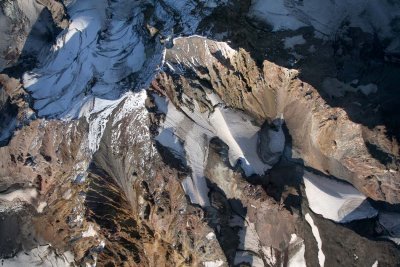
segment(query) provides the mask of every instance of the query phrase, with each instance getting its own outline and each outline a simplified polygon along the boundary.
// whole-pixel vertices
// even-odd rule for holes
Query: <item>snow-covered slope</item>
[[[388,234],[387,238],[391,240],[397,244],[400,245],[400,215],[399,213],[389,212],[380,212],[379,217],[379,223],[386,229]]]
[[[275,1],[269,0],[253,0],[249,15],[265,21],[273,26],[273,30],[295,30],[301,27],[308,26],[314,27],[317,32],[327,36],[336,32],[342,24],[347,23],[353,27],[359,27],[366,32],[377,33],[382,36],[391,36],[394,30],[390,25],[391,21],[399,15],[399,3],[395,1],[383,0],[385,1],[373,0],[366,1],[360,0],[353,1],[345,0],[322,1],[312,0],[299,1],[291,0],[286,1],[282,0]]]
[[[135,72],[139,72],[146,59],[145,50],[140,31],[143,22],[143,18],[139,4],[131,1],[124,1],[122,10],[120,1],[115,3],[110,3],[106,0],[94,1],[83,0],[74,2],[67,8],[71,18],[71,24],[58,38],[49,55],[41,61],[41,66],[24,75],[24,84],[35,100],[34,107],[38,112],[39,116],[62,117],[71,111],[72,106],[83,105],[89,95],[101,97],[105,99],[115,99],[128,88],[128,84],[124,84],[123,79]],[[125,20],[128,13],[132,20]],[[110,19],[110,11],[113,15],[113,20]]]
[[[295,234],[292,234],[290,242],[290,244],[294,249],[295,252],[289,260],[288,265],[288,267],[306,267],[305,254],[305,246],[304,241]]]
[[[348,184],[323,177],[306,171],[303,177],[304,179],[305,189],[310,208],[316,213],[321,215],[325,218],[333,220],[337,222],[344,223],[355,220],[373,217],[377,215],[377,211],[367,202],[366,197],[352,186]]]
[[[145,87],[147,82],[157,70],[162,60],[162,46],[158,44],[153,47],[154,54],[148,56],[146,50],[150,45],[146,31],[143,12],[145,1],[132,1],[124,0],[112,1],[102,0],[96,1],[83,0],[79,1],[72,1],[68,6],[68,13],[72,19],[68,28],[61,33],[51,51],[45,58],[41,58],[39,67],[24,75],[24,85],[34,98],[34,107],[38,112],[39,116],[54,117],[70,117],[71,106],[83,105],[87,100],[87,96],[94,96],[106,99],[116,99],[125,91],[132,88],[132,76],[136,77],[134,88]],[[163,34],[172,34],[177,18],[184,28],[184,32],[193,33],[204,14],[196,12],[198,5],[205,5],[205,13],[210,13],[213,7],[225,1],[202,1],[198,3],[194,1],[165,1],[166,3],[155,2],[154,21],[161,21],[165,24]],[[179,16],[173,17],[183,11],[187,11]]]
[[[77,109],[81,108],[78,117],[85,117],[89,124],[88,145],[89,150],[93,153],[97,150],[102,136],[105,129],[110,116],[118,106],[122,103],[124,104],[122,110],[118,110],[119,114],[118,113],[119,118],[123,117],[132,112],[139,109],[144,108],[145,100],[147,96],[145,90],[143,90],[136,92],[127,92],[120,97],[114,100],[109,100],[98,97],[88,97],[82,107],[79,107],[80,103],[76,104],[79,106]]]
[[[312,86],[301,79],[300,72],[284,68],[266,59],[276,41],[285,49],[293,52],[312,38],[307,30],[274,33],[246,20],[248,2],[220,0],[96,0],[65,0],[65,4],[71,19],[68,27],[60,34],[48,54],[38,49],[38,65],[23,76],[23,89],[28,91],[24,97],[13,99],[16,103],[34,108],[37,116],[28,117],[26,125],[18,124],[12,144],[1,147],[0,196],[0,233],[8,215],[3,207],[8,206],[30,212],[35,230],[31,236],[52,246],[23,247],[27,252],[17,253],[21,243],[15,242],[16,252],[1,263],[6,266],[21,266],[40,265],[68,266],[75,263],[89,266],[125,263],[130,266],[172,266],[187,265],[222,266],[236,264],[287,266],[326,265],[348,253],[342,248],[360,243],[361,236],[344,223],[366,218],[376,217],[378,213],[361,193],[350,185],[308,172],[304,173],[305,195],[301,193],[301,180],[292,178],[306,168],[300,164],[292,162],[290,153],[282,155],[285,148],[292,148],[285,138],[291,136],[293,148],[311,135],[314,142],[341,144],[307,132],[309,120],[303,123],[302,117],[313,116],[318,109],[323,118],[332,118],[331,110]],[[312,0],[255,1],[251,5],[249,16],[271,24],[274,31],[299,29],[311,25],[319,37],[333,36],[347,19],[350,25],[393,41],[397,30],[393,22],[398,12],[390,9],[388,2],[334,0],[323,3]],[[376,219],[378,235],[399,242],[398,214],[381,212]],[[382,258],[371,255],[374,261],[395,255],[392,242],[382,242],[387,247],[374,249]],[[371,83],[357,88],[366,95],[379,92],[378,87]],[[224,28],[220,24],[233,19],[244,25]],[[310,168],[319,168],[307,164],[306,155],[320,155],[299,149],[300,156]],[[332,229],[343,230],[331,244],[329,240]],[[249,43],[243,46],[237,39],[247,35]],[[275,34],[279,37],[271,43],[264,40]],[[217,6],[216,17],[208,17]],[[214,41],[216,34],[226,42]],[[3,127],[0,138],[10,129]],[[359,254],[364,245],[353,249]],[[394,262],[399,256],[394,256],[387,262]],[[355,183],[361,191],[365,185]],[[344,241],[343,233],[350,234]],[[377,240],[366,240],[375,245]]]
[[[54,248],[49,245],[45,245],[43,246],[39,246],[27,252],[22,252],[17,254],[14,258],[8,259],[2,259],[2,266],[9,267],[32,266],[37,266],[50,267],[54,266],[61,267],[67,267],[72,265],[74,261],[74,255],[69,251],[61,254],[57,252],[55,248]]]
[[[343,25],[348,25],[351,27],[359,27],[365,32],[375,34],[382,40],[386,38],[393,39],[388,47],[393,50],[400,50],[398,24],[400,13],[400,3],[397,1],[383,0],[371,0],[367,1],[361,0],[326,0],[322,1],[314,0],[276,0],[253,0],[249,13],[249,17],[262,21],[272,26],[274,31],[285,30],[296,30],[302,27],[310,26],[314,28],[317,36],[327,38],[333,38]]]
[[[263,174],[270,166],[262,162],[257,153],[258,132],[260,128],[252,124],[251,118],[247,116],[242,112],[222,107],[219,103],[217,95],[209,95],[209,102],[215,102],[215,107],[213,112],[201,112],[197,102],[193,103],[194,107],[192,110],[184,106],[179,107],[184,112],[181,112],[168,100],[154,94],[156,104],[160,112],[165,113],[166,117],[159,134],[156,138],[162,145],[169,148],[181,159],[186,157],[187,163],[192,170],[192,176],[187,178],[183,183],[186,193],[189,195],[192,202],[205,206],[209,206],[207,194],[208,191],[204,176],[204,170],[206,162],[209,141],[214,137],[218,137],[229,146],[229,160],[231,165],[235,166],[238,161],[247,176],[254,174]]]

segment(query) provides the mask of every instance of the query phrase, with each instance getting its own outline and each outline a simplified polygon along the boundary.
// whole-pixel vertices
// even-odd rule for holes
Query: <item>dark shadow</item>
[[[29,207],[28,205],[24,205],[23,208],[18,209],[12,212],[4,212],[4,211],[0,213],[0,236],[2,237],[0,240],[0,260],[15,257],[24,247],[28,247],[31,245],[26,242],[26,234],[23,228],[26,227],[27,219],[34,213],[33,208]]]
[[[163,131],[167,131],[163,134],[170,134],[171,138],[173,135],[172,129],[170,128],[161,129],[159,126],[161,122],[165,119],[165,117],[168,112],[168,105],[165,97],[159,95],[155,92],[149,90],[147,93],[148,97],[148,101],[146,103],[146,108],[150,115],[152,122],[150,126],[150,132],[154,140],[157,150],[159,154],[162,158],[164,163],[180,172],[190,173],[191,171],[187,163],[185,155],[182,155],[168,147],[164,146],[156,137],[160,137]],[[174,142],[178,142],[173,146],[180,146],[182,149],[181,153],[184,153],[183,146],[180,139],[179,141],[177,136]]]
[[[122,262],[127,261],[127,257],[132,258],[136,264],[140,264],[142,260],[140,255],[143,255],[141,244],[141,233],[139,232],[138,225],[133,216],[131,206],[125,195],[115,181],[110,175],[94,162],[92,162],[88,171],[89,186],[85,196],[86,217],[89,221],[93,221],[100,226],[102,234],[107,237],[107,241],[112,243],[112,246],[106,245],[99,255],[99,264],[107,264],[107,260],[112,259],[116,262]]]
[[[210,206],[204,208],[206,221],[210,227],[214,230],[218,241],[227,259],[229,266],[236,266],[234,263],[237,253],[241,251],[239,247],[241,230],[245,229],[245,219],[247,212],[247,208],[245,207],[240,199],[234,199],[228,198],[223,190],[215,183],[206,177],[207,185],[209,189],[208,197],[210,201]],[[226,166],[230,166],[228,156],[228,149],[227,145],[217,138],[213,138],[210,142],[210,149],[219,155],[220,159],[224,162]],[[251,256],[240,262],[241,266],[252,266],[252,261]]]
[[[387,229],[379,222],[379,213],[378,216],[361,220],[357,220],[344,224],[345,227],[350,229],[362,236],[371,240],[379,241],[383,241],[390,242],[389,237],[395,237],[399,238],[399,236],[394,235]],[[386,202],[380,201],[375,201],[371,199],[367,199],[368,203],[377,210],[381,213],[382,212],[395,213],[400,213],[400,204],[390,204]],[[391,242],[395,245],[400,248],[400,246],[394,242]],[[399,226],[400,222],[397,222]]]
[[[229,199],[223,191],[214,183],[207,179],[206,179],[209,190],[209,195],[211,206],[203,208],[205,212],[205,218],[208,224],[214,231],[221,247],[227,259],[229,266],[235,266],[234,262],[236,254],[239,250],[240,240],[240,232],[245,226],[244,224],[247,210],[239,199]],[[251,262],[247,262],[251,267]],[[251,261],[250,257],[247,261]],[[234,219],[235,223],[232,223]],[[245,264],[240,266],[246,266]]]
[[[254,175],[246,179],[251,183],[257,185],[261,185],[264,189],[266,193],[279,203],[283,204],[291,212],[301,212],[301,206],[303,197],[302,195],[301,186],[303,182],[304,168],[305,170],[303,159],[293,158],[292,151],[292,138],[285,123],[283,123],[282,128],[285,135],[285,147],[282,155],[280,159],[265,175],[261,176]]]
[[[37,20],[32,26],[31,30],[27,36],[23,49],[20,52],[17,58],[15,63],[11,66],[5,68],[2,73],[6,74],[11,77],[18,79],[21,79],[24,72],[34,69],[38,63],[38,58],[39,54],[46,54],[49,50],[52,44],[54,43],[57,36],[63,29],[58,28],[55,23],[49,10],[45,7],[39,15]]]
[[[155,143],[157,150],[159,154],[162,158],[163,162],[170,167],[177,170],[181,172],[190,172],[190,170],[186,162],[186,159],[184,158],[177,157],[176,154],[172,153],[170,148],[164,146],[156,140]]]
[[[22,51],[16,51],[12,54],[6,55],[6,58],[11,61],[15,60],[16,62],[2,70],[0,74],[5,74],[21,81],[23,73],[36,67],[38,63],[38,57],[40,53],[46,54],[54,42],[61,29],[57,27],[48,9],[45,7],[39,15],[37,20],[31,29],[27,37]],[[2,84],[0,82],[0,147],[8,144],[17,126],[17,120],[18,108],[16,104],[12,104],[10,98],[5,91]],[[30,99],[26,99],[26,100],[32,108],[33,104]]]
[[[396,169],[396,165],[400,165],[400,159],[396,159],[394,156],[384,152],[376,145],[369,142],[367,142],[365,143],[369,153],[382,164],[390,167],[391,168]]]
[[[8,144],[11,138],[12,134],[16,127],[16,117],[18,113],[18,109],[17,105],[11,103],[11,99],[10,98],[1,85],[0,86],[0,147]]]
[[[362,33],[359,29],[348,27],[341,33],[344,38],[334,37],[332,41],[324,42],[314,37],[313,28],[305,27],[295,31],[281,31],[273,32],[268,25],[261,25],[247,16],[251,1],[247,0],[243,1],[236,0],[225,6],[217,7],[212,14],[199,25],[198,33],[211,32],[211,36],[224,36],[216,38],[228,42],[230,46],[236,49],[242,48],[249,52],[260,68],[265,59],[286,68],[292,68],[300,70],[299,78],[317,89],[322,98],[332,107],[339,107],[345,110],[352,121],[359,123],[371,129],[380,125],[385,125],[387,129],[386,135],[390,138],[394,138],[400,141],[400,78],[400,65],[395,55],[387,55],[384,50],[385,46],[375,35]],[[336,97],[327,93],[322,85],[326,77],[336,78],[355,87],[372,83],[378,85],[378,91],[367,96],[360,92],[347,92],[341,97]],[[306,44],[295,46],[293,51],[285,50],[283,40],[289,36],[293,36],[303,34]],[[311,44],[315,48],[313,52],[308,51]],[[293,52],[303,57],[299,59],[295,57]],[[358,80],[356,85],[350,84],[356,79]],[[226,31],[227,35],[217,35]]]

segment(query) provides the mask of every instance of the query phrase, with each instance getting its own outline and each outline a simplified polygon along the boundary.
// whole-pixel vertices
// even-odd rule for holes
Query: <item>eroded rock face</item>
[[[88,161],[87,154],[82,150],[86,137],[87,124],[83,122],[68,123],[37,120],[15,132],[14,137],[8,145],[1,148],[1,185],[2,191],[1,195],[2,205],[6,207],[6,211],[2,212],[3,222],[9,221],[16,217],[19,223],[10,224],[2,229],[14,234],[15,245],[8,244],[2,253],[3,257],[10,257],[22,249],[28,251],[43,242],[43,234],[50,235],[53,245],[64,250],[65,246],[58,243],[61,238],[55,233],[51,236],[51,228],[46,226],[57,217],[52,216],[50,210],[61,217],[58,221],[66,222],[69,213],[64,211],[68,206],[59,206],[57,203],[68,186],[68,181],[84,168]],[[48,215],[43,223],[38,224],[40,229],[35,229],[35,217],[44,216],[43,212]],[[13,250],[11,255],[9,249]],[[29,242],[20,240],[30,240]]]
[[[160,79],[164,79],[164,83],[173,83],[173,86],[182,86],[182,89],[191,97],[196,93],[200,94],[202,90],[214,90],[228,106],[238,108],[246,111],[255,117],[259,122],[263,122],[267,118],[272,118],[276,116],[276,110],[274,92],[268,88],[261,72],[256,63],[245,50],[236,51],[227,44],[222,42],[218,42],[202,37],[195,36],[186,38],[178,38],[174,40],[174,46],[166,51],[166,59],[170,65],[165,67],[181,65],[186,68],[182,71],[192,72],[197,78],[187,77],[178,71],[173,67],[168,71],[171,73],[181,74],[178,79],[163,78],[160,73]],[[191,90],[192,87],[198,88],[199,90]],[[168,89],[168,85],[162,85]]]
[[[38,1],[1,1],[1,29],[7,37],[0,45],[5,52],[0,97],[0,231],[6,238],[0,241],[0,256],[8,266],[30,266],[34,264],[68,266],[321,266],[395,266],[399,263],[397,222],[400,190],[398,133],[393,111],[397,100],[389,98],[399,68],[396,64],[395,35],[385,44],[360,25],[334,25],[339,31],[337,40],[330,40],[315,33],[320,29],[305,19],[314,17],[310,10],[296,2],[282,5],[297,26],[277,31],[269,20],[260,23],[260,2],[256,1],[68,1]],[[387,79],[376,79],[382,72]],[[318,205],[322,198],[325,205]]]
[[[86,137],[84,132],[87,128],[86,122],[66,123],[51,121],[37,120],[17,132],[8,146],[1,148],[1,158],[2,164],[1,174],[3,178],[2,182],[5,187],[15,184],[19,184],[36,187],[39,193],[46,194],[49,188],[56,183],[59,177],[65,175],[71,175],[71,170],[79,171],[79,161],[83,166],[88,157],[83,149],[83,143]]]
[[[216,240],[210,241],[206,238],[207,234],[212,231],[204,221],[204,214],[201,209],[190,205],[180,184],[180,173],[165,164],[155,147],[150,135],[148,113],[144,106],[132,112],[126,112],[129,106],[129,100],[117,107],[112,114],[102,138],[99,149],[94,155],[89,171],[90,182],[86,200],[86,204],[88,208],[91,220],[99,224],[105,236],[109,236],[104,249],[99,255],[98,262],[101,266],[113,263],[115,267],[125,264],[129,266],[157,266],[200,265],[206,261],[225,261],[225,257],[220,249]]]
[[[395,139],[390,140],[385,134],[385,128],[371,130],[350,120],[346,111],[340,108],[331,108],[319,95],[316,89],[297,78],[297,71],[284,69],[270,62],[264,62],[264,73],[271,86],[277,88],[277,101],[279,105],[279,111],[284,114],[286,124],[291,135],[294,152],[299,153],[294,156],[303,159],[306,164],[327,174],[349,181],[362,192],[373,199],[385,201],[392,203],[398,203],[398,185],[399,181],[398,162],[392,165],[384,164],[370,152],[369,147],[370,141],[368,136],[374,135],[375,143],[380,143],[375,148],[381,151],[387,151],[394,159],[398,158],[398,144]]]
[[[68,24],[67,16],[62,1],[54,0],[34,1],[36,0],[20,1],[15,0],[9,1],[0,2],[1,25],[0,30],[3,37],[0,46],[0,69],[13,67],[16,63],[21,68],[26,69],[31,64],[35,62],[36,58],[41,52],[43,46],[49,47],[57,32],[57,28],[65,28]],[[8,73],[17,74],[21,75],[21,70],[15,69],[10,69]]]
[[[269,61],[264,61],[262,72],[251,59],[250,54],[243,51],[236,51],[223,43],[217,42],[199,37],[177,39],[174,48],[167,51],[166,58],[168,63],[166,72],[159,75],[156,79],[157,84],[153,83],[153,87],[164,89],[169,98],[179,105],[182,101],[178,96],[183,93],[203,104],[208,105],[202,100],[207,92],[215,92],[229,106],[244,110],[259,120],[272,121],[277,114],[282,114],[292,139],[293,150],[307,165],[323,172],[348,181],[372,199],[398,203],[398,156],[398,145],[395,139],[390,140],[385,134],[385,128],[376,128],[371,130],[351,120],[345,110],[338,108],[331,108],[314,87],[302,81],[299,77],[299,72],[281,67]],[[385,164],[370,151],[371,146],[380,151],[387,151],[388,157],[393,159],[391,164]],[[247,57],[248,64],[252,64],[251,70],[241,68],[246,65],[236,61]],[[252,104],[256,99],[271,111],[260,110],[258,104]],[[370,139],[373,135],[375,141],[373,146]],[[192,55],[199,60],[190,60]],[[221,52],[212,52],[217,48]],[[197,51],[190,52],[191,47]],[[207,60],[203,58],[209,53]],[[188,78],[186,73],[192,73]],[[252,80],[255,76],[258,82]]]
[[[238,264],[242,262],[253,263],[257,262],[273,266],[286,265],[290,255],[294,252],[290,245],[291,235],[296,232],[296,223],[299,218],[296,214],[292,214],[270,198],[260,186],[255,186],[250,184],[244,180],[239,172],[232,170],[223,155],[226,154],[228,147],[219,140],[215,139],[211,141],[206,170],[210,191],[209,195],[211,206],[208,210],[211,225],[216,229],[222,229],[216,232],[218,239],[228,258],[230,264]],[[247,251],[252,253],[243,255],[243,251]],[[235,235],[239,239],[234,240]]]
[[[15,129],[21,127],[26,124],[32,119],[33,119],[37,116],[30,107],[30,98],[24,89],[21,83],[16,79],[9,76],[5,74],[0,74],[0,84],[1,88],[2,102],[0,106],[3,112],[2,113],[0,121],[1,121],[1,127],[3,130],[0,139],[0,143],[7,144],[13,134]]]

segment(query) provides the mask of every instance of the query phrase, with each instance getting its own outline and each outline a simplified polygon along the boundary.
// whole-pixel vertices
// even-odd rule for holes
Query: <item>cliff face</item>
[[[344,0],[337,2],[338,11],[329,16],[322,16],[315,11],[329,9],[331,3],[276,1],[102,1],[0,1],[0,29],[6,38],[1,42],[0,107],[0,231],[5,238],[0,243],[0,255],[6,266],[76,266],[332,266],[395,266],[400,263],[399,243],[400,163],[397,84],[400,68],[397,61],[398,23],[399,5],[389,2],[361,4],[356,8]],[[370,8],[382,11],[386,20],[379,20]]]
[[[36,56],[42,52],[44,46],[48,46],[55,37],[59,29],[65,29],[68,25],[68,21],[66,11],[64,5],[61,1],[54,0],[48,1],[47,0],[41,1],[32,0],[24,1],[11,1],[5,0],[0,2],[1,30],[2,40],[0,44],[0,68],[1,70],[15,66],[17,63],[21,67],[26,66],[24,70],[28,70],[28,65],[31,68]]]
[[[366,195],[375,200],[386,201],[390,203],[399,203],[398,194],[399,185],[398,174],[398,166],[399,152],[397,140],[386,137],[386,128],[381,126],[371,129],[353,121],[343,108],[329,106],[313,86],[301,80],[299,71],[282,67],[266,60],[260,68],[245,50],[234,50],[226,44],[199,37],[189,37],[176,40],[173,47],[166,52],[167,70],[159,75],[153,84],[154,89],[163,88],[170,99],[179,106],[184,102],[178,95],[186,94],[190,98],[198,101],[200,105],[208,105],[203,101],[207,92],[215,92],[227,106],[245,111],[253,117],[259,125],[265,121],[271,121],[282,114],[292,140],[294,156],[302,159],[306,165],[325,173],[350,182]],[[389,162],[385,163],[370,151],[372,146],[388,156]],[[330,87],[343,87],[347,85],[338,81],[328,85]],[[208,108],[214,108],[209,103]],[[336,92],[341,89],[333,88]],[[191,58],[197,59],[191,62]]]

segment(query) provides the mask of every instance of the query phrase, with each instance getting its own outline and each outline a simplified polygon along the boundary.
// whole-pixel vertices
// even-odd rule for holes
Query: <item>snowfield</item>
[[[329,1],[309,0],[305,1],[289,0],[252,0],[252,4],[249,11],[248,16],[253,19],[261,21],[271,26],[273,31],[288,30],[296,30],[302,27],[313,27],[316,37],[327,39],[333,38],[343,25],[347,24],[351,27],[358,27],[367,33],[376,34],[380,40],[391,39],[387,47],[387,52],[400,52],[400,37],[395,27],[392,27],[400,15],[400,2],[388,0],[337,0]]]
[[[318,214],[322,215],[324,218],[332,220],[336,222],[345,223],[356,220],[374,217],[377,215],[377,211],[367,202],[366,197],[351,185],[308,172],[305,172],[303,177],[304,181],[306,194],[311,210]]]
[[[139,4],[131,4],[126,6],[126,13],[128,10],[133,18],[128,25],[124,16],[118,16],[122,11],[105,0],[93,1],[84,0],[74,2],[67,8],[71,18],[71,25],[58,36],[56,43],[46,58],[42,58],[39,67],[25,74],[23,80],[25,88],[29,91],[35,100],[34,106],[40,116],[63,118],[76,115],[76,109],[80,109],[86,102],[90,100],[90,96],[100,97],[106,100],[115,100],[128,88],[122,80],[132,73],[140,71],[146,59],[145,48],[138,30],[142,23],[143,18]],[[107,20],[106,9],[112,9],[115,15],[113,20]]]
[[[400,13],[399,9],[400,3],[388,0],[372,0],[368,1],[358,0],[352,0],[318,1],[319,0],[300,1],[290,0],[286,1],[280,0],[253,0],[249,13],[249,17],[254,17],[271,25],[275,31],[282,30],[295,30],[305,26],[311,26],[319,33],[325,36],[335,33],[343,23],[347,22],[354,27],[360,27],[363,31],[371,33],[377,33],[382,36],[386,37],[393,36],[394,32],[391,31],[390,23]]]
[[[162,63],[164,50],[164,46],[157,43],[153,55],[147,55],[145,44],[146,36],[143,31],[144,19],[142,2],[123,0],[114,1],[100,0],[95,1],[87,0],[71,1],[67,6],[71,24],[58,37],[49,54],[39,59],[40,63],[37,68],[24,74],[23,80],[24,86],[31,94],[34,99],[34,107],[40,116],[55,118],[69,118],[89,100],[88,95],[108,100],[116,100],[125,92],[132,89],[128,77],[135,73],[137,78],[135,82],[137,89],[145,88]],[[195,31],[203,14],[195,13],[198,3],[195,1],[165,1],[167,5],[155,4],[155,16],[165,24],[165,35],[172,34],[175,21],[170,15],[171,11],[182,13],[182,21],[185,32],[190,33]],[[210,13],[215,6],[225,4],[224,0],[201,1],[205,6],[205,12]]]

